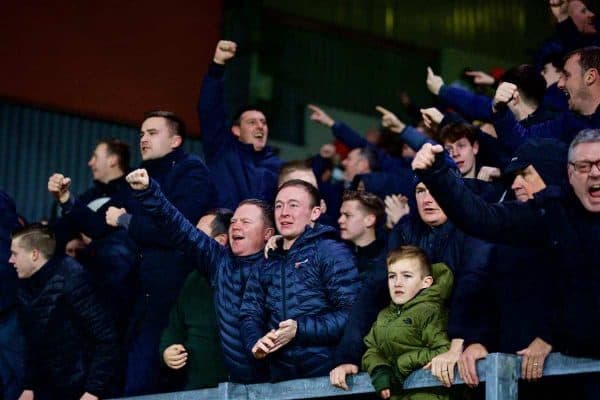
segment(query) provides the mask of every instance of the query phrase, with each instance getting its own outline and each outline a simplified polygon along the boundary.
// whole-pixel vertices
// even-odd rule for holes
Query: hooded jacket
[[[412,299],[403,305],[391,304],[380,312],[370,331],[364,340],[367,350],[362,359],[362,367],[374,378],[378,375],[375,370],[379,367],[390,367],[393,372],[392,382],[380,382],[386,378],[372,379],[377,392],[386,388],[387,384],[392,383],[391,392],[395,394],[402,390],[402,384],[409,374],[425,365],[434,357],[447,351],[450,344],[446,330],[448,318],[448,313],[444,305],[452,290],[453,280],[453,274],[443,263],[432,264],[432,274],[435,282],[428,288],[422,290]]]
[[[246,349],[249,355],[256,341],[272,329],[278,329],[280,322],[290,319],[297,321],[297,335],[287,344],[267,358],[270,363],[271,379],[275,381],[326,375],[333,365],[333,352],[342,335],[352,305],[359,288],[355,257],[345,244],[332,239],[335,229],[316,223],[312,228],[308,227],[287,252],[279,248],[264,264],[263,268],[255,270],[248,282],[241,310],[241,322]]]

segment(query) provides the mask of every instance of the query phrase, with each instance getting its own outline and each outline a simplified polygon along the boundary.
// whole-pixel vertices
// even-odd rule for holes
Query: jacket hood
[[[432,264],[432,274],[434,281],[430,287],[422,290],[412,299],[406,303],[398,307],[403,310],[407,309],[421,303],[426,302],[444,303],[449,298],[453,288],[454,278],[452,271],[443,263]]]

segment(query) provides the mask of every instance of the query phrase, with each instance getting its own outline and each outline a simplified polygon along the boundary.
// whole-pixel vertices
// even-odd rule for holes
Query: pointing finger
[[[383,114],[391,114],[392,112],[388,110],[383,107],[378,105],[378,106],[375,107],[376,111],[377,111]]]

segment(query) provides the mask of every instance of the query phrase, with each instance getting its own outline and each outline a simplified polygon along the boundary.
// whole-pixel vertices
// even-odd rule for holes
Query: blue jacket
[[[261,252],[248,256],[238,257],[233,255],[229,249],[220,245],[193,225],[165,198],[156,182],[152,180],[149,189],[134,193],[145,209],[160,228],[165,240],[171,242],[174,246],[187,254],[196,270],[202,275],[208,278],[214,291],[214,302],[225,364],[230,374],[230,379],[235,382],[246,383],[254,383],[267,380],[266,363],[257,361],[245,351],[242,341],[242,331],[239,318],[239,312],[248,277],[260,266],[264,258]],[[169,274],[177,272],[173,269],[168,271]]]
[[[450,300],[449,308],[451,312],[448,327],[448,334],[450,338],[463,338],[469,330],[470,316],[477,308],[476,298],[480,295],[487,277],[491,245],[466,234],[449,221],[437,227],[430,227],[421,220],[417,212],[403,218],[395,225],[388,239],[388,247],[390,251],[404,245],[414,245],[423,249],[432,263],[445,263],[452,271],[454,275],[454,286]],[[386,282],[382,281],[380,290],[384,290]]]
[[[241,142],[233,135],[227,122],[224,94],[224,67],[213,63],[209,68],[208,74],[204,77],[197,110],[200,121],[205,158],[211,173],[211,178],[218,189],[218,207],[225,207],[233,210],[237,207],[240,201],[250,198],[257,198],[269,202],[273,201],[277,187],[277,179],[282,162],[267,145],[262,151],[256,152],[251,144],[245,144]]]
[[[440,89],[439,96],[442,101],[470,121],[475,120],[489,121],[492,120],[492,106],[493,98],[485,95],[480,95],[469,91],[462,88],[448,85],[443,85]],[[556,83],[546,90],[542,102],[541,108],[558,111],[568,111],[568,106],[567,99],[563,91],[557,88]]]
[[[279,249],[272,254],[261,269],[255,271],[248,281],[241,310],[241,321],[244,341],[248,354],[259,339],[272,329],[278,329],[280,322],[290,319],[297,321],[297,330],[295,338],[276,352],[267,356],[273,381],[327,375],[333,364],[333,352],[341,337],[359,286],[358,274],[353,254],[345,244],[331,239],[333,228],[317,224],[313,228],[308,227],[287,252]]]
[[[166,324],[170,310],[174,303],[187,275],[192,267],[184,257],[183,253],[174,248],[152,217],[138,203],[134,209],[128,211],[131,215],[127,231],[140,248],[139,287],[139,295],[134,309],[132,321],[137,328],[141,325],[150,326],[154,329],[162,330]],[[141,167],[146,169],[151,177],[159,183],[168,200],[192,223],[196,223],[201,216],[214,207],[215,189],[209,179],[207,168],[198,156],[186,154],[181,148],[177,148],[162,158],[142,162]]]
[[[116,372],[120,355],[116,331],[107,311],[102,308],[94,292],[88,277],[82,266],[69,257],[58,256],[50,259],[42,268],[29,278],[20,281],[19,295],[20,315],[26,340],[26,371],[24,388],[34,390],[35,397],[58,399],[72,400],[80,398],[86,391],[101,398],[115,395]]]
[[[468,233],[494,242],[518,246],[528,246],[548,251],[560,266],[561,277],[559,309],[555,310],[558,318],[559,330],[555,343],[556,350],[579,356],[600,357],[600,345],[595,334],[600,320],[600,214],[587,211],[571,190],[566,192],[555,186],[549,186],[535,195],[533,199],[523,203],[513,201],[496,204],[489,204],[470,192],[456,175],[449,170],[441,157],[437,157],[434,165],[426,171],[416,171],[450,219]]]
[[[357,132],[342,122],[335,122],[331,128],[334,136],[351,149],[368,147],[376,153],[379,166],[379,170],[390,172],[398,171],[402,169],[410,168],[410,160],[395,157],[390,155],[380,148],[370,143]]]

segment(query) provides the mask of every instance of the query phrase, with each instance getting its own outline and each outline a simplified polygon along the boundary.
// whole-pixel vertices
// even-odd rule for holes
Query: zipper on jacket
[[[286,288],[285,283],[286,285],[285,272],[285,267],[287,263],[288,258],[286,254],[282,263],[280,263],[281,275],[282,300],[282,311],[283,309],[282,321],[285,321],[287,319],[286,300]]]

